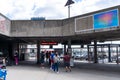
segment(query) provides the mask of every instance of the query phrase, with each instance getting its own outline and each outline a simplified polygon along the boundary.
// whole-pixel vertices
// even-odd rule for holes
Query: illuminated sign
[[[94,29],[102,29],[106,28],[115,27],[119,26],[118,11],[119,10],[115,9],[110,11],[109,11],[96,14],[93,16],[94,22]]]
[[[41,45],[57,45],[59,43],[55,42],[42,42]]]

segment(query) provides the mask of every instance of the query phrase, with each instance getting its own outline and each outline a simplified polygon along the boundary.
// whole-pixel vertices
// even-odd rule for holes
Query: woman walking
[[[54,59],[54,71],[58,73],[59,73],[59,59],[58,54],[55,54]]]
[[[14,57],[15,61],[15,64],[18,65],[18,59],[19,55],[18,57],[18,51],[15,51]]]

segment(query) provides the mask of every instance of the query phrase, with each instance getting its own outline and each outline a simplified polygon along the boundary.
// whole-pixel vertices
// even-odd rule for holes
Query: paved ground
[[[120,73],[114,72],[102,71],[92,70],[80,68],[74,68],[73,67],[72,72],[65,72],[64,68],[62,66],[59,71],[61,72],[59,73],[58,74],[52,71],[47,67],[43,69],[41,67],[33,65],[34,66],[30,65],[20,65],[18,66],[8,66],[7,69],[7,80],[120,80]]]

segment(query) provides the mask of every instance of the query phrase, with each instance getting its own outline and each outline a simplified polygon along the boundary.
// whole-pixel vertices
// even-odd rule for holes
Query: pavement
[[[72,71],[70,72],[65,72],[65,70],[63,66],[60,66],[59,71],[59,73],[53,72],[55,71],[50,70],[48,66],[45,66],[45,68],[40,67],[39,65],[33,64],[20,64],[16,66],[16,65],[11,66],[7,66],[7,80],[120,80],[120,75],[119,77],[120,72],[119,71],[115,72],[117,71],[111,71],[113,70],[109,71],[108,70],[106,71],[97,69],[98,67],[100,64],[96,66],[97,65],[92,64],[92,66],[90,64],[82,64],[84,63],[80,64],[82,63],[74,65],[77,67],[72,68]],[[92,69],[93,66],[93,68],[97,68],[96,69]],[[105,66],[106,65],[102,66],[105,67]],[[87,68],[85,67],[86,65],[87,67]],[[114,67],[115,66],[111,67],[114,68]],[[119,65],[118,67],[120,68]],[[101,65],[100,67],[102,67]],[[107,65],[106,67],[108,67]],[[89,68],[90,66],[91,68]]]

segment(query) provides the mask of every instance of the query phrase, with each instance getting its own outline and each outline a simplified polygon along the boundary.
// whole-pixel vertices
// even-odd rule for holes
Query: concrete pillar
[[[18,57],[20,60],[20,56],[19,47],[19,43],[16,43],[16,49],[18,53]]]
[[[64,55],[66,52],[66,45],[64,43]]]
[[[16,44],[16,45],[18,53],[19,53],[19,43]]]
[[[71,56],[72,54],[71,44],[71,40],[68,40],[68,47],[67,51]]]
[[[7,64],[12,65],[14,59],[13,54],[13,44],[11,43],[9,43],[8,48],[8,54],[9,58],[7,59],[9,59],[9,63]]]
[[[52,49],[53,47],[53,45],[49,45],[49,48]]]
[[[68,48],[71,48],[71,40],[68,40]]]
[[[12,48],[12,55],[13,57],[16,51],[18,52],[18,59],[19,57],[19,43],[10,43],[10,45]],[[9,48],[11,49],[10,46]],[[11,51],[11,50],[10,49],[10,51]],[[13,60],[14,60],[14,59],[13,58]]]
[[[108,45],[108,62],[111,62],[111,54],[110,45]]]
[[[97,42],[98,41],[94,40],[94,63],[98,63],[97,52]]]
[[[87,45],[87,49],[88,55],[88,61],[90,61],[90,56],[89,45]]]
[[[119,54],[118,56],[119,51],[118,48],[120,47],[116,46],[116,50],[117,56],[117,61],[116,61],[118,65],[119,63],[119,59],[118,58]]]
[[[19,43],[14,43],[13,46],[13,50],[16,51],[16,50],[19,51]]]
[[[37,64],[41,63],[40,62],[40,41],[38,39],[37,44]]]

